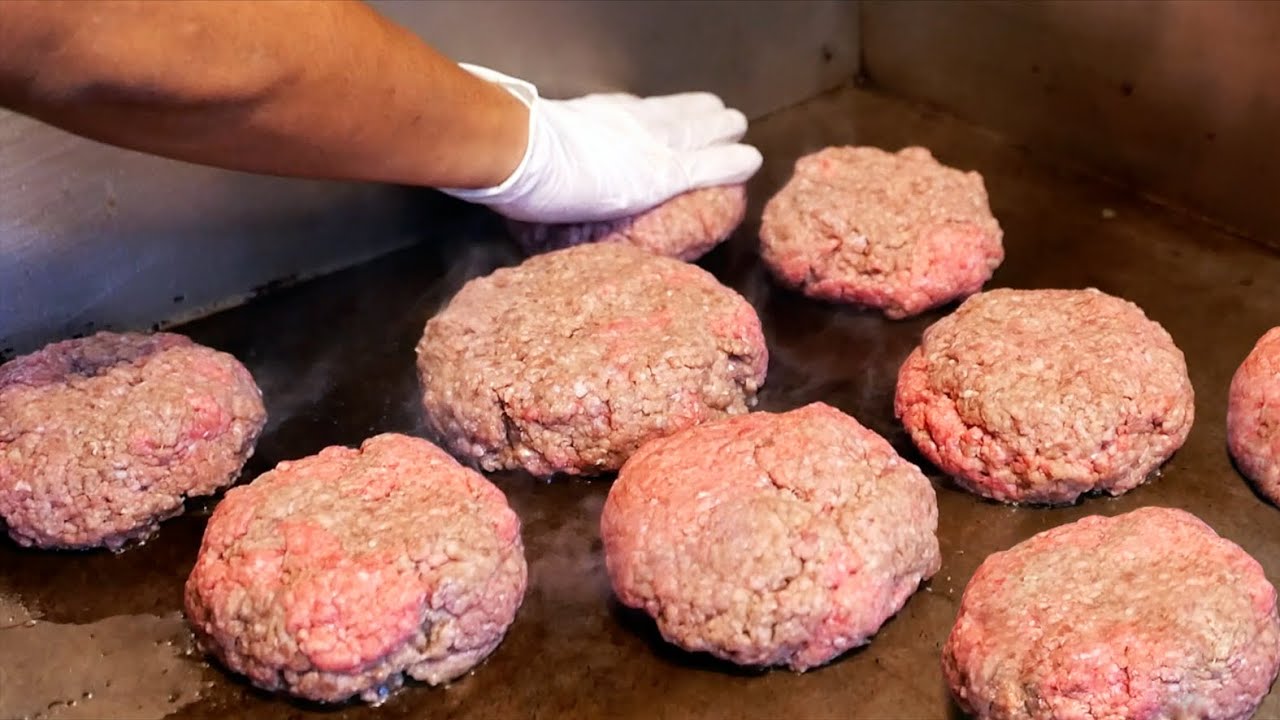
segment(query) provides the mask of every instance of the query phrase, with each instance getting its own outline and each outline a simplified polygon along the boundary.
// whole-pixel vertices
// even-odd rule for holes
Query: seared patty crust
[[[1280,504],[1280,326],[1263,335],[1235,373],[1229,391],[1227,434],[1229,449],[1239,468],[1255,485],[1260,493],[1275,503]]]
[[[428,322],[416,350],[427,425],[457,456],[478,462],[485,470],[522,469],[543,477],[560,473],[589,475],[615,470],[644,442],[702,422],[748,411],[766,374],[767,354],[759,317],[743,298],[700,268],[623,244],[586,244],[541,255],[467,283],[445,308]]]
[[[908,317],[979,291],[1003,259],[1002,230],[990,210],[983,179],[977,172],[965,172],[942,165],[925,148],[911,147],[892,153],[871,147],[830,147],[798,159],[791,180],[766,204],[760,232],[762,260],[781,283],[814,298],[880,309],[891,319]]]
[[[786,414],[758,413],[711,422],[646,444],[624,465],[607,498],[600,524],[607,566],[618,599],[653,616],[665,639],[689,651],[703,651],[741,665],[784,665],[800,672],[826,663],[850,649],[864,644],[940,566],[936,498],[931,484],[916,467],[901,459],[886,441],[836,409],[817,402]]]
[[[544,224],[509,221],[508,226],[517,242],[526,253],[533,254],[594,242],[617,242],[629,244],[657,254],[689,261],[697,259],[728,238],[741,223],[746,211],[746,186],[740,184],[697,189],[682,194],[637,215],[611,221],[570,224]]]
[[[1149,507],[1112,518],[1094,516],[1044,532],[985,560],[966,587],[955,624],[943,649],[943,669],[955,697],[965,710],[984,720],[1152,720],[1168,718],[1243,720],[1251,716],[1268,692],[1280,666],[1280,622],[1277,618],[1276,593],[1258,562],[1189,513],[1176,509]]]
[[[967,490],[992,499],[1014,503],[1071,503],[1084,493],[1099,491],[1119,496],[1142,483],[1184,443],[1194,420],[1194,395],[1183,355],[1167,332],[1132,303],[1094,290],[1000,290],[972,296],[953,314],[932,325],[899,371],[895,410],[922,454]]]
[[[497,648],[523,599],[528,577],[519,520],[498,488],[427,441],[398,434],[382,434],[365,441],[359,449],[332,446],[309,458],[283,462],[251,483],[229,491],[211,517],[185,591],[185,610],[201,648],[260,687],[322,702],[338,702],[356,695],[369,702],[380,702],[408,676],[433,684],[444,683],[469,671]]]
[[[122,547],[127,541],[144,539],[157,530],[159,522],[182,512],[185,498],[212,494],[236,480],[267,420],[261,394],[249,372],[231,355],[198,345],[182,335],[101,332],[89,337],[58,342],[0,366],[0,511],[11,537],[22,545],[52,548]]]

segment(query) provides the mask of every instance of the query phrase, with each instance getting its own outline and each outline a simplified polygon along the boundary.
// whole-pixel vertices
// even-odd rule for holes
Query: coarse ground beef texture
[[[647,444],[624,465],[603,509],[601,529],[608,571],[620,602],[651,614],[665,639],[689,651],[703,651],[744,666],[785,665],[798,672],[821,665],[866,642],[940,566],[935,493],[919,469],[900,458],[886,441],[836,409],[819,402],[782,414],[759,413],[713,422]]]
[[[1275,503],[1280,504],[1280,326],[1269,331],[1261,338],[1234,375],[1229,392],[1227,431],[1229,449],[1239,469],[1253,482],[1260,493]]]
[[[544,478],[558,473],[590,475],[617,469],[642,443],[712,419],[747,412],[766,376],[767,352],[759,318],[743,298],[700,268],[623,244],[587,244],[541,255],[467,283],[443,311],[429,321],[416,351],[428,427],[459,456],[476,461],[486,470],[522,468]]]
[[[523,599],[528,575],[518,520],[498,488],[427,441],[398,434],[383,434],[365,441],[361,448],[330,447],[311,457],[281,464],[249,485],[232,489],[211,517],[185,592],[186,611],[201,648],[263,688],[321,702],[338,702],[356,695],[369,702],[380,702],[408,676],[435,685],[457,678],[473,668],[498,646]]]
[[[814,298],[881,309],[891,319],[905,318],[977,292],[1003,260],[1002,230],[990,210],[982,176],[941,165],[925,148],[910,147],[893,154],[873,147],[830,147],[798,159],[791,180],[765,206],[760,233],[762,259],[780,282]]]
[[[985,497],[1009,503],[1065,504],[1095,490],[1118,496],[1142,483],[1184,443],[1194,419],[1194,396],[1183,355],[1167,332],[1132,303],[1094,290],[1000,290],[979,294],[965,301],[956,312],[932,325],[899,371],[895,410],[922,454],[964,488]]]
[[[1280,667],[1280,622],[1277,618],[1276,593],[1258,562],[1193,516],[1181,510],[1148,507],[1112,518],[1093,516],[1039,534],[1009,550],[988,557],[969,582],[942,656],[944,673],[959,705],[982,720],[1149,720],[1164,719],[1243,720],[1250,717],[1266,695]]]
[[[99,333],[90,337],[54,343],[0,366],[0,511],[11,537],[21,545],[49,548],[120,547],[153,534],[161,521],[182,512],[185,498],[212,494],[236,480],[267,419],[261,394],[249,372],[231,355],[198,345],[180,334]]]
[[[742,221],[746,210],[746,192],[744,184],[698,189],[684,193],[640,214],[612,221],[572,224],[541,224],[510,221],[509,227],[516,241],[527,254],[534,254],[594,242],[618,242],[633,245],[657,254],[689,261],[696,260],[729,237]]]

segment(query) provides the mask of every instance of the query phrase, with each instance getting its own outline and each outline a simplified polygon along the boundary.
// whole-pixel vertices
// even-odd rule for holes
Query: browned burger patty
[[[523,599],[527,578],[519,521],[499,489],[425,440],[386,433],[367,440],[360,449],[329,447],[312,457],[282,463],[247,486],[232,489],[211,517],[185,593],[186,611],[202,648],[261,687],[323,702],[337,702],[355,695],[376,704],[402,684],[405,675],[437,685],[468,672],[498,646]]]
[[[881,309],[890,318],[905,318],[979,291],[1003,259],[1002,230],[991,213],[982,177],[977,172],[965,172],[942,165],[925,148],[912,147],[893,153],[871,147],[830,147],[798,159],[792,178],[765,206],[760,232],[762,260],[782,283],[815,298]]]
[[[51,548],[122,547],[127,541],[144,538],[156,530],[160,521],[182,512],[185,497],[211,494],[235,481],[267,419],[259,390],[247,370],[233,356],[198,345],[178,334],[100,333],[86,338],[55,343],[0,366],[0,511],[10,534],[20,544]]]
[[[940,566],[936,498],[931,484],[916,467],[901,459],[886,441],[836,409],[817,402],[783,414],[757,413],[711,422],[647,444],[624,465],[603,509],[601,531],[610,578],[621,602],[648,611],[667,640],[691,651],[704,651],[742,665],[787,665],[798,672],[821,665],[866,642]]]
[[[1179,448],[1188,436],[1194,417],[1194,395],[1183,355],[1167,332],[1132,303],[1094,290],[998,290],[975,295],[926,331],[921,344],[900,368],[895,410],[923,455],[968,490],[1004,502],[1066,503],[1094,490],[1119,495],[1141,484]]]
[[[1258,562],[1189,513],[1174,509],[1149,507],[1112,518],[1095,516],[1049,530],[985,560],[965,589],[958,616],[943,651],[943,669],[959,705],[982,720],[1161,720],[1165,719],[1244,720],[1250,718],[1270,688],[1280,666],[1280,621],[1277,617],[1276,592]]]
[[[1228,447],[1240,470],[1253,482],[1260,493],[1275,503],[1280,504],[1280,328],[1273,328],[1263,335],[1235,373],[1229,391],[1227,426]]]
[[[742,222],[746,209],[746,191],[744,185],[729,185],[692,190],[637,215],[612,221],[572,224],[540,224],[511,221],[509,226],[517,242],[527,254],[534,254],[594,242],[618,242],[633,245],[657,254],[689,261],[695,260],[729,237]]]
[[[700,268],[622,243],[587,244],[541,255],[469,282],[438,315],[428,322],[417,350],[426,419],[431,429],[459,456],[472,459],[488,470],[523,468],[535,475],[593,474],[616,469],[644,442],[708,420],[748,411],[766,374],[767,352],[758,315],[743,298]]]

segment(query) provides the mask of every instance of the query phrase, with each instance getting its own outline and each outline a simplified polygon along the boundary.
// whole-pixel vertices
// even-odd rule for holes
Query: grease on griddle
[[[136,720],[157,720],[198,699],[209,685],[180,612],[163,615],[115,615],[86,625],[45,622],[19,602],[0,595],[0,717],[39,720],[67,720],[111,717]]]

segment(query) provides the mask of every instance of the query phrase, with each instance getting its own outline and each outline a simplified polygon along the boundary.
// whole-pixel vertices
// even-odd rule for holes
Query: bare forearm
[[[359,2],[243,2],[228,0],[74,0],[51,2],[9,0],[0,14],[0,103],[65,129],[109,143],[192,162],[270,174],[379,181],[447,187],[482,187],[499,184],[519,163],[526,143],[527,108],[504,90],[473,77],[411,35]]]

